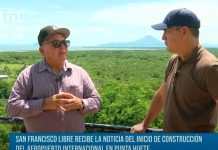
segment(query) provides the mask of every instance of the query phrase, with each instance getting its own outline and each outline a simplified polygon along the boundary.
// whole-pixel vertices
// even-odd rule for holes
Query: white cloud
[[[130,26],[133,28],[139,28],[144,27],[147,34],[151,34],[157,38],[161,38],[162,32],[157,33],[149,26],[156,23],[162,22],[167,13],[172,10],[178,8],[187,8],[191,10],[197,14],[201,21],[201,27],[202,33],[201,31],[202,40],[207,41],[213,40],[208,37],[216,37],[215,33],[218,33],[218,28],[217,30],[218,22],[218,10],[216,7],[218,6],[218,2],[214,0],[203,1],[191,0],[193,1],[188,0],[184,1],[172,1],[168,2],[162,1],[155,2],[133,3],[129,3],[125,5],[100,10],[91,15],[90,21],[105,24],[107,24],[108,27],[113,28],[116,26],[124,26]],[[209,35],[206,31],[208,30],[215,30]]]
[[[153,30],[150,25],[157,23],[162,22],[167,13],[173,9],[185,7],[194,11],[199,17],[201,21],[201,39],[203,43],[217,43],[218,31],[218,9],[216,8],[218,5],[218,1],[214,0],[176,0],[178,1],[170,0],[149,2],[143,1],[145,2],[135,3],[127,3],[124,5],[108,7],[104,9],[104,7],[97,8],[97,12],[94,8],[85,11],[80,9],[75,10],[65,5],[53,3],[39,11],[37,8],[26,7],[25,9],[19,9],[14,7],[14,9],[2,8],[0,10],[0,30],[1,34],[0,37],[1,43],[11,42],[16,43],[33,43],[37,42],[37,37],[39,29],[49,24],[53,24],[62,27],[70,28],[72,34],[70,36],[73,45],[96,45],[111,42],[123,42],[136,40],[144,36],[149,34],[160,40],[161,38],[162,32]]]
[[[49,7],[53,9],[59,9],[64,8],[60,5],[50,5]]]
[[[101,22],[108,23],[112,25],[122,25],[141,26],[145,24],[146,24],[146,20],[153,21],[151,20],[155,20],[155,19],[152,14],[155,7],[152,5],[149,6],[147,3],[131,3],[133,4],[122,5],[124,6],[110,8],[102,10],[101,10],[97,12],[91,16],[91,20],[95,22]]]

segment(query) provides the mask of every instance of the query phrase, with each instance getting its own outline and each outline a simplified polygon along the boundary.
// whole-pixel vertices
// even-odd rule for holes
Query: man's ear
[[[188,27],[184,26],[183,26],[180,31],[181,31],[182,35],[185,35],[190,32]]]
[[[44,56],[44,49],[41,45],[39,48],[39,50],[42,56]]]

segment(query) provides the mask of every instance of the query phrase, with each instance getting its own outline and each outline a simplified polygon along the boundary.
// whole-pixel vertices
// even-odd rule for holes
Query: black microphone
[[[177,78],[179,74],[180,71],[178,69],[175,73],[175,78]]]
[[[55,80],[56,81],[61,81],[62,80],[62,76],[58,76]]]

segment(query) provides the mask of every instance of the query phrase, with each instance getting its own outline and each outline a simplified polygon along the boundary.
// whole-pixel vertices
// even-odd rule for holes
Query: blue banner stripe
[[[49,133],[10,133],[10,150],[164,150],[162,149],[173,150],[191,150],[195,149],[202,150],[206,150],[210,147],[214,149],[218,149],[218,133],[150,133],[142,134],[120,133],[75,133],[67,134]]]

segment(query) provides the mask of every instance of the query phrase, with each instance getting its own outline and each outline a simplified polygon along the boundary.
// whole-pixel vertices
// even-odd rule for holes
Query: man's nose
[[[164,33],[163,32],[162,39],[163,40],[165,41],[166,39],[166,37]]]

